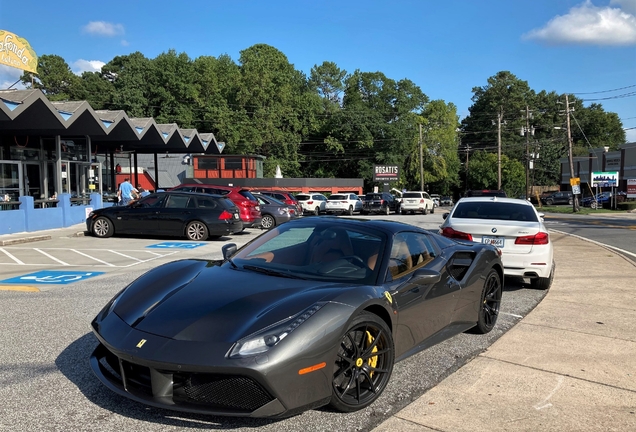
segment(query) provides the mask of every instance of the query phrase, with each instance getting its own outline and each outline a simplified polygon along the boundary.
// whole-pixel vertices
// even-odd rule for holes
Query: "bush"
[[[618,210],[636,210],[636,201],[627,201],[619,203],[617,205]]]

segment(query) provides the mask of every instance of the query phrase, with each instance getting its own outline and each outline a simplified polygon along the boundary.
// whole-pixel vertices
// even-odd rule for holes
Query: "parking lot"
[[[241,245],[260,234],[260,230],[251,229],[234,236],[206,242],[196,247],[184,246],[191,243],[172,238],[146,238],[116,237],[105,239],[72,235],[72,230],[55,231],[50,240],[0,247],[0,279],[23,278],[39,271],[44,282],[38,284],[33,278],[24,280],[25,284],[35,283],[37,292],[0,291],[0,327],[0,344],[5,347],[0,354],[0,430],[14,431],[69,430],[134,430],[139,431],[221,429],[277,431],[332,430],[340,429],[369,430],[414,400],[487,347],[515,324],[537,304],[545,293],[530,289],[519,282],[506,283],[499,321],[492,333],[482,336],[462,334],[397,364],[388,387],[379,400],[368,408],[352,414],[335,413],[325,409],[313,410],[279,422],[191,415],[147,407],[117,396],[102,385],[89,369],[88,358],[97,343],[90,330],[90,322],[112,296],[148,269],[176,259],[188,258],[221,259],[221,247],[229,241]],[[397,220],[436,230],[442,221],[441,211],[427,215],[368,216],[372,218]],[[61,270],[71,283],[59,284],[47,273]],[[71,271],[91,276],[74,280]],[[162,244],[180,244],[185,247],[155,247]]]

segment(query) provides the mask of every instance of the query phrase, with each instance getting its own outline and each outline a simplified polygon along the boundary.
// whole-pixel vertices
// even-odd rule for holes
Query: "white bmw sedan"
[[[440,227],[440,233],[444,236],[458,240],[466,240],[494,245],[501,250],[505,276],[516,276],[530,279],[532,287],[543,290],[550,288],[554,275],[553,246],[541,215],[536,210],[533,205],[525,200],[495,197],[460,198],[449,214],[444,214],[445,220]]]

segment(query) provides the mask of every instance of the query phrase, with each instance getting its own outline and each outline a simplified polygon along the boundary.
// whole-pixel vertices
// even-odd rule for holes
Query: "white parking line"
[[[103,263],[103,264],[111,267],[115,267],[115,265],[99,259],[74,249],[69,249],[69,250],[79,254],[95,261]]]
[[[6,254],[6,255],[17,263],[17,264],[24,265],[24,262],[21,261],[14,256],[10,253],[4,249],[2,248],[0,248],[0,252],[1,251]]]
[[[43,250],[36,248],[34,248],[32,249],[40,253],[41,253],[51,259],[65,266],[69,266],[71,264],[65,263],[67,262],[62,261],[51,255],[46,252],[42,251]]]
[[[107,250],[110,252],[124,257],[128,258],[132,260],[135,260],[139,262],[145,262],[145,261],[128,255],[112,250]]]

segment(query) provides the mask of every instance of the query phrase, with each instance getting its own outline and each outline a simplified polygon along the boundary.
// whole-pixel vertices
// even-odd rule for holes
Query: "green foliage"
[[[37,69],[40,73],[34,77],[32,83],[32,74],[26,71],[20,78],[22,83],[28,88],[40,89],[46,94],[48,99],[52,101],[60,101],[73,99],[79,89],[80,78],[73,74],[69,66],[62,57],[55,55],[43,55],[38,58],[38,64]]]
[[[467,178],[467,189],[497,189],[498,183],[498,162],[497,155],[483,151],[476,151],[470,158],[468,163]],[[517,197],[524,194],[525,186],[525,168],[519,161],[509,158],[505,155],[502,155],[501,163],[502,165],[502,189],[506,191],[507,195],[511,197]]]

